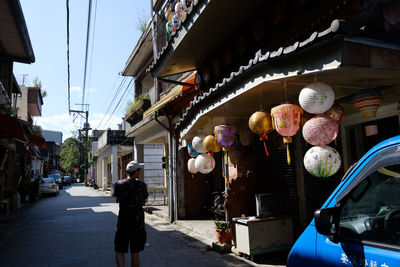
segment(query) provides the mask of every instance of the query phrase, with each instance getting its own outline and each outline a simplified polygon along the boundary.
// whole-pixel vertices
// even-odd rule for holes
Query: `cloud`
[[[35,120],[35,124],[39,125],[45,130],[58,131],[63,133],[63,141],[70,137],[78,134],[78,129],[82,128],[82,125],[85,121],[85,119],[75,113],[70,115],[67,113],[63,113],[45,117],[47,116],[38,117]],[[103,119],[101,130],[110,128],[114,130],[118,128],[118,124],[122,123],[122,118],[114,115],[109,119],[109,115],[98,113],[89,114],[89,123],[91,128],[94,129],[99,126],[99,124]],[[103,121],[104,115],[105,117]]]
[[[70,86],[70,91],[73,92],[73,91],[80,92],[82,91],[82,88],[78,86],[72,86],[71,88]]]
[[[98,91],[94,88],[89,88],[89,92],[93,93]]]

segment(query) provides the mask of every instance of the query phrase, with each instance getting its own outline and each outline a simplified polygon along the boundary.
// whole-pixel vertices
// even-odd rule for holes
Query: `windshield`
[[[45,183],[49,184],[54,183],[54,178],[42,178],[42,179],[44,182]]]

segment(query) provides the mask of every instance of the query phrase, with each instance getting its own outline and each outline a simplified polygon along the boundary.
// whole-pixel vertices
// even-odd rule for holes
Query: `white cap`
[[[128,163],[126,167],[126,171],[129,173],[135,172],[137,169],[142,168],[144,167],[144,163],[139,163],[136,161],[132,161]]]

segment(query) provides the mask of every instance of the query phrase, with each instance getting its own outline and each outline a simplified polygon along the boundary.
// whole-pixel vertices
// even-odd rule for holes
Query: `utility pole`
[[[81,139],[81,131],[85,131],[85,138],[86,142],[84,156],[85,165],[84,170],[84,182],[86,187],[88,184],[87,176],[88,174],[88,131],[91,129],[89,124],[88,121],[89,113],[88,111],[74,110],[70,110],[70,112],[74,112],[79,114],[84,113],[85,115],[85,122],[83,128],[78,130],[80,139]]]

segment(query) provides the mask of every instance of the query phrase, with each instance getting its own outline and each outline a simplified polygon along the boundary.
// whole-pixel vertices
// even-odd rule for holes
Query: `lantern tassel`
[[[268,140],[268,135],[264,133],[264,134],[260,136],[260,141],[263,141],[264,142],[264,146],[265,150],[267,156],[269,157],[269,153],[267,149],[266,142],[264,141]]]
[[[265,139],[264,141],[264,145],[265,151],[267,156],[269,157],[269,155],[266,144]]]
[[[289,166],[291,163],[290,152],[289,148],[289,144],[286,144],[287,152],[287,162]]]

